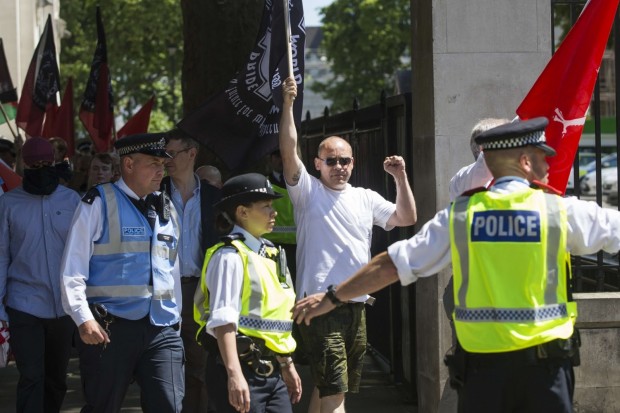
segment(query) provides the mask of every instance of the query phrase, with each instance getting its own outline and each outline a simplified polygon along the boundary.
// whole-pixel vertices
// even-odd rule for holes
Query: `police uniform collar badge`
[[[543,117],[539,117],[531,119],[504,124],[488,130],[482,133],[474,139],[477,144],[482,146],[483,150],[494,150],[509,149],[523,147],[530,145],[535,146],[543,150],[547,156],[556,156],[556,151],[552,147],[546,144],[546,139],[544,131],[548,124],[547,118]]]

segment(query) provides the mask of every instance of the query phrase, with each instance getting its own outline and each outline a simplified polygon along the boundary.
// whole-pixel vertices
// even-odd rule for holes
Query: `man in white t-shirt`
[[[370,260],[370,248],[373,224],[389,230],[396,226],[412,226],[416,220],[416,210],[414,198],[407,178],[404,159],[399,156],[386,157],[383,165],[385,171],[394,177],[397,192],[395,205],[372,190],[353,187],[348,183],[354,164],[351,146],[345,139],[331,136],[321,142],[313,165],[320,173],[319,179],[309,175],[297,153],[297,137],[292,108],[297,89],[294,79],[290,78],[285,81],[283,90],[284,104],[280,127],[280,148],[288,192],[292,201],[297,229],[297,278],[296,289],[298,298],[326,291],[343,281]],[[308,412],[344,412],[344,393],[358,391],[366,342],[364,303],[368,296],[355,298],[335,312],[308,326],[299,326],[307,349],[313,376],[316,386]]]

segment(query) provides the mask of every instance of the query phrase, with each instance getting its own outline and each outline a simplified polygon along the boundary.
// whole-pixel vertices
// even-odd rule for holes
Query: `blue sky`
[[[327,5],[331,4],[334,0],[302,0],[303,2],[305,23],[306,26],[320,26],[321,24],[320,20],[321,16],[319,14],[318,9]]]

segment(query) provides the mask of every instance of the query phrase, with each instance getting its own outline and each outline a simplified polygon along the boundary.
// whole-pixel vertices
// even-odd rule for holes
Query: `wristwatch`
[[[340,300],[336,295],[336,293],[335,286],[332,284],[327,287],[326,295],[331,302],[336,306],[339,307],[345,304],[345,303]]]

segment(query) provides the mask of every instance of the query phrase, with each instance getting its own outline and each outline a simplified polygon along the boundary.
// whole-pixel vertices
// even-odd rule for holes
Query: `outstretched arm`
[[[407,226],[415,224],[417,220],[417,213],[415,201],[406,173],[405,162],[403,158],[399,156],[390,156],[385,158],[384,163],[384,170],[395,178],[396,190],[396,210],[388,220],[387,224],[390,226]]]
[[[397,270],[392,260],[386,251],[376,256],[371,261],[351,277],[345,281],[336,288],[336,296],[340,301],[345,302],[359,296],[371,293],[379,290],[399,280]],[[322,293],[318,293],[307,297],[299,301],[293,309],[293,318],[300,325],[303,321],[308,325],[313,318],[331,311],[336,306]]]
[[[294,186],[298,183],[303,164],[297,153],[297,133],[294,120],[293,111],[293,106],[294,100],[297,94],[297,87],[294,79],[290,77],[285,80],[283,87],[283,110],[281,116],[279,130],[279,143],[283,166],[283,172],[285,180],[289,185]]]

